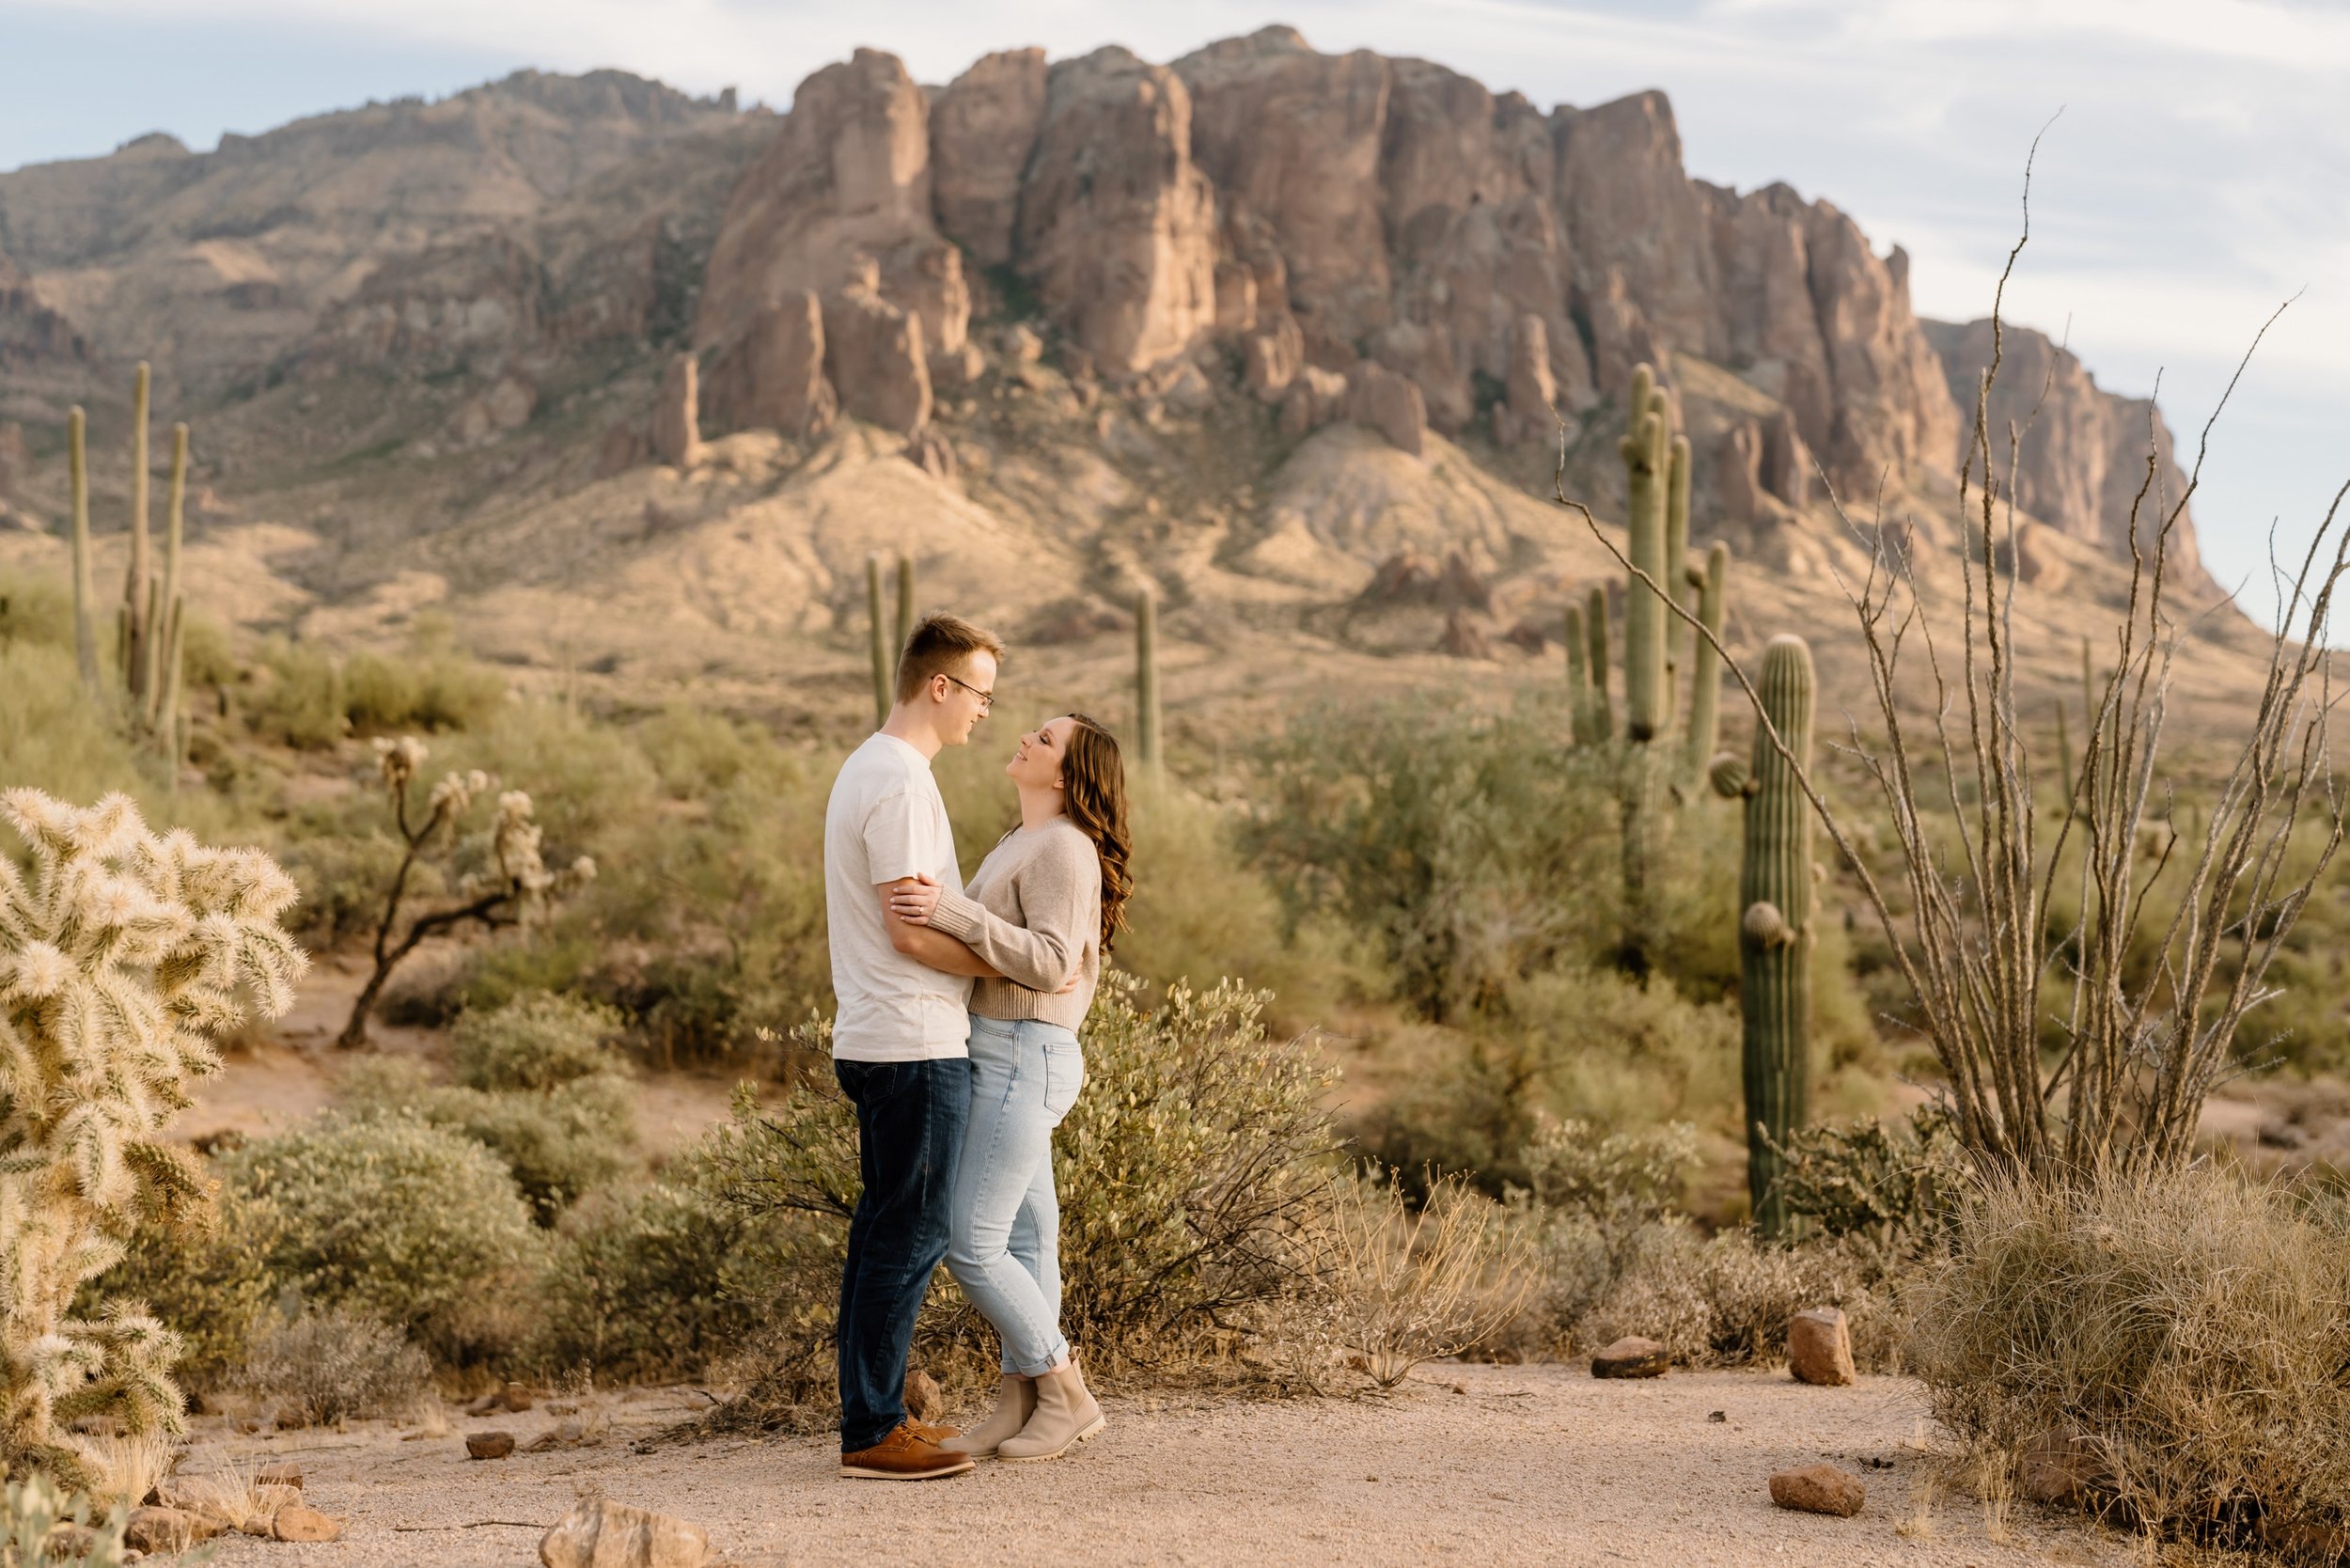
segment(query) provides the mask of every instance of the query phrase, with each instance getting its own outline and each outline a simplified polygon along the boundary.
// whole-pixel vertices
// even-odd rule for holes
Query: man
[[[973,1460],[937,1446],[954,1433],[907,1420],[901,1395],[914,1326],[932,1275],[949,1243],[948,1200],[968,1116],[970,1090],[966,1007],[972,976],[994,974],[962,942],[891,916],[888,900],[901,885],[928,879],[961,893],[953,834],[930,765],[942,747],[964,745],[991,706],[1001,643],[993,634],[951,615],[933,615],[916,626],[901,651],[890,717],[844,763],[829,798],[824,835],[828,938],[838,1008],[831,1043],[837,1077],[858,1115],[861,1192],[850,1229],[838,1328],[843,1477],[920,1481],[971,1470]]]

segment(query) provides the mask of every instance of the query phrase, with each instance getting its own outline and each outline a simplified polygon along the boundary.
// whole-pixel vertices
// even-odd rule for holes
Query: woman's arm
[[[1026,926],[1012,924],[969,898],[942,892],[928,917],[929,927],[958,939],[1013,982],[1046,994],[1061,992],[1080,972],[1089,940],[1098,932],[1100,887],[1099,858],[1089,842],[1076,834],[1057,833],[1055,841],[1022,867],[1015,883]]]
[[[876,886],[893,949],[942,973],[983,979],[1003,979],[1002,972],[980,958],[969,946],[942,931],[902,919],[891,909],[891,896],[901,884],[884,884]]]

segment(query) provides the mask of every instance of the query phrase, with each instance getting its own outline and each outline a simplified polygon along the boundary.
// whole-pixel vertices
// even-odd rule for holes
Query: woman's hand
[[[942,895],[941,885],[926,875],[900,883],[890,895],[890,911],[897,917],[910,924],[926,926]]]

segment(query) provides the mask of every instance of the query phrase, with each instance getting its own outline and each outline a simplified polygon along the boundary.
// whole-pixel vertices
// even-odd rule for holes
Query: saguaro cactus
[[[1744,1084],[1749,1152],[1749,1186],[1757,1225],[1766,1235],[1784,1235],[1788,1219],[1777,1184],[1783,1148],[1807,1119],[1813,924],[1812,825],[1810,806],[1796,780],[1796,768],[1810,765],[1815,690],[1812,658],[1802,637],[1781,634],[1766,646],[1757,684],[1763,713],[1794,757],[1793,766],[1758,723],[1750,764],[1725,754],[1709,770],[1716,790],[1745,801],[1745,837],[1739,892]]]
[[[897,565],[897,607],[896,642],[898,650],[902,651],[916,624],[916,600],[915,565],[911,556],[901,554]]]
[[[101,681],[94,619],[95,596],[89,526],[85,412],[78,404],[70,409],[68,421],[70,475],[71,494],[71,539],[73,611],[77,662],[83,682],[95,695]]]
[[[1718,733],[1720,662],[1705,634],[1718,641],[1724,630],[1728,547],[1717,540],[1709,550],[1706,564],[1699,582],[1698,619],[1705,631],[1691,633],[1692,682],[1685,740],[1686,773],[1693,781],[1715,753]]]
[[[1571,735],[1577,745],[1590,745],[1600,738],[1595,732],[1589,644],[1582,606],[1571,604],[1565,610],[1564,642],[1566,658]]]
[[[1585,623],[1589,645],[1589,663],[1591,685],[1593,741],[1605,741],[1614,737],[1615,722],[1608,675],[1611,642],[1607,596],[1604,588],[1594,586],[1589,592]]]
[[[1620,446],[1628,469],[1627,556],[1636,572],[1628,584],[1624,621],[1626,737],[1635,742],[1647,742],[1664,728],[1667,711],[1665,666],[1667,611],[1651,583],[1668,585],[1666,535],[1670,458],[1668,404],[1648,366],[1636,368],[1630,405],[1630,429]]]
[[[1156,768],[1162,763],[1161,705],[1156,651],[1156,603],[1154,591],[1146,585],[1137,595],[1136,610],[1136,730],[1138,760],[1147,768]]]
[[[145,715],[148,698],[155,691],[160,651],[155,647],[155,594],[150,561],[149,431],[151,379],[150,366],[143,360],[136,367],[133,392],[131,451],[131,512],[124,597],[123,681],[132,698],[134,713]]]
[[[884,619],[884,592],[881,563],[878,555],[869,555],[866,565],[869,608],[870,651],[877,728],[886,722],[894,703],[894,675],[892,652],[886,642]]]
[[[163,579],[151,602],[163,616],[155,639],[160,650],[160,671],[150,682],[146,709],[147,724],[161,748],[171,760],[175,772],[185,751],[186,722],[180,705],[184,673],[184,608],[180,583],[189,440],[188,425],[180,422],[173,427],[173,448]]]

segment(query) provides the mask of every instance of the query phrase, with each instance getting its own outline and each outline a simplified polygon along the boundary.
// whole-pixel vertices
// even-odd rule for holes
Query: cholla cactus
[[[22,788],[0,795],[0,810],[31,852],[30,877],[0,856],[0,1439],[10,1474],[37,1465],[76,1482],[86,1470],[85,1455],[58,1429],[82,1415],[111,1413],[138,1433],[179,1430],[181,1400],[169,1375],[179,1341],[138,1307],[109,1301],[94,1319],[69,1316],[77,1290],[118,1261],[138,1217],[202,1200],[207,1185],[190,1152],[160,1136],[166,1121],[191,1103],[186,1082],[219,1070],[212,1041],[243,1021],[249,1007],[272,1017],[286,1011],[307,961],[279,922],[297,892],[286,874],[259,851],[206,849],[186,833],[152,834],[128,797],[114,793],[86,811]]]
[[[337,1043],[348,1047],[365,1040],[368,1019],[394,968],[428,937],[471,920],[488,929],[525,924],[540,917],[552,902],[576,891],[597,874],[594,860],[582,855],[561,871],[549,871],[540,855],[542,829],[533,819],[533,802],[525,791],[500,792],[497,816],[490,833],[488,866],[458,882],[455,902],[415,917],[398,941],[394,937],[410,880],[419,860],[431,853],[451,851],[459,841],[459,825],[477,800],[497,786],[484,771],[449,772],[429,791],[423,821],[412,822],[411,793],[429,752],[419,739],[376,740],[379,769],[406,851],[393,879],[374,944],[375,969],[354,1004]]]

